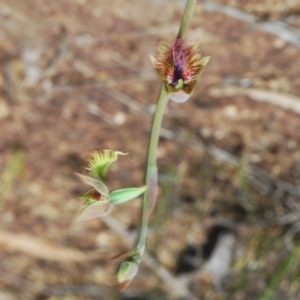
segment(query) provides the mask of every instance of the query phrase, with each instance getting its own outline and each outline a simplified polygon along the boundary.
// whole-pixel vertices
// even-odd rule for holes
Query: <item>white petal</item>
[[[175,102],[180,103],[186,102],[189,99],[190,95],[186,93],[182,90],[181,90],[177,92],[170,93],[169,98]]]
[[[83,221],[92,219],[102,217],[106,215],[112,210],[113,206],[109,201],[99,201],[95,203],[86,207],[76,221]]]

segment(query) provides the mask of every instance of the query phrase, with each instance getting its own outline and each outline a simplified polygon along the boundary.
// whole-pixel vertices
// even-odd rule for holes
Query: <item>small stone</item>
[[[292,151],[296,150],[297,148],[297,141],[295,140],[288,140],[286,146],[287,150]]]
[[[127,119],[125,114],[122,112],[118,112],[114,115],[113,119],[115,124],[118,125],[122,125],[126,122],[126,118]]]
[[[212,137],[213,133],[211,129],[207,127],[205,127],[200,130],[202,136],[207,139]]]
[[[221,140],[223,139],[225,135],[225,131],[222,129],[218,129],[220,130],[216,130],[214,134],[214,138],[217,140]]]
[[[229,105],[224,108],[223,112],[225,116],[231,119],[237,119],[239,113],[237,108],[235,108],[237,107],[233,105]]]
[[[4,99],[0,98],[0,119],[2,119],[8,116],[10,112],[10,110],[9,106],[5,103]]]
[[[161,249],[158,254],[159,260],[165,267],[172,268],[176,265],[176,260],[172,252],[171,252],[167,250]]]
[[[279,38],[275,40],[273,44],[276,49],[281,49],[286,45],[286,41],[282,39]]]
[[[1,218],[3,223],[9,223],[15,220],[14,214],[11,212],[4,212],[6,213],[2,214],[2,218]]]
[[[96,284],[105,284],[107,283],[107,279],[108,275],[106,270],[100,267],[95,267],[92,271],[93,275],[93,279],[98,283]]]
[[[119,245],[119,241],[117,237],[111,234],[110,232],[106,231],[98,234],[96,238],[96,242],[97,246],[101,248],[102,247],[112,247],[117,246]]]
[[[46,79],[42,82],[42,86],[45,91],[49,91],[52,90],[53,86],[53,84],[51,80],[50,79]]]
[[[262,161],[262,157],[260,155],[256,154],[252,154],[251,156],[250,154],[249,161],[249,162],[254,164],[257,163],[261,162]]]
[[[2,291],[0,291],[0,299],[5,300],[16,300],[15,296],[12,294],[8,292]]]

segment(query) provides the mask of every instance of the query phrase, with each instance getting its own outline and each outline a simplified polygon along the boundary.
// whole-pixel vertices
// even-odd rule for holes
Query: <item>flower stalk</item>
[[[179,36],[185,37],[186,33],[187,33],[188,27],[194,11],[195,3],[196,5],[196,0],[187,0],[187,2],[183,16],[181,22],[179,30],[178,35]]]
[[[148,226],[149,218],[155,206],[158,193],[158,183],[157,152],[160,132],[164,111],[167,105],[169,99],[179,103],[185,102],[192,94],[196,86],[199,77],[205,66],[209,62],[209,57],[202,58],[198,46],[185,44],[185,38],[196,2],[196,0],[187,0],[185,10],[181,22],[178,34],[173,45],[169,46],[166,42],[161,42],[158,47],[156,56],[151,56],[151,60],[156,71],[162,83],[153,119],[148,150],[148,157],[146,169],[146,181],[144,186],[138,187],[126,188],[110,191],[105,182],[105,175],[110,165],[117,160],[118,156],[127,154],[119,151],[115,151],[108,149],[93,153],[91,158],[88,163],[88,175],[77,174],[84,182],[93,188],[85,193],[81,198],[87,201],[86,207],[78,218],[79,221],[102,217],[109,213],[114,206],[131,200],[143,194],[142,214],[139,238],[135,249],[118,257],[122,260],[117,277],[119,285],[119,290],[124,290],[136,275],[144,253]]]
[[[169,99],[179,102],[183,102],[187,100],[193,91],[197,82],[198,78],[210,58],[202,58],[196,46],[185,46],[183,38],[186,34],[193,12],[195,6],[196,0],[188,0],[185,9],[181,22],[177,38],[173,47],[169,47],[167,43],[161,42],[159,46],[157,58],[150,56],[152,62],[162,82],[162,86],[160,91],[152,125],[148,154],[148,158],[146,178],[146,183],[149,189],[145,192],[143,201],[141,227],[139,239],[137,245],[136,251],[142,257],[145,246],[148,223],[148,219],[154,208],[156,203],[158,187],[157,162],[157,150],[161,125],[164,111]]]
[[[138,266],[142,259],[145,248],[147,231],[149,218],[155,206],[158,192],[157,150],[161,125],[165,108],[169,99],[179,103],[184,102],[188,99],[195,89],[198,79],[205,66],[209,62],[209,57],[202,58],[198,47],[186,45],[184,40],[193,12],[195,6],[196,0],[187,0],[187,2],[177,37],[173,46],[171,48],[166,42],[161,42],[158,47],[158,57],[150,56],[151,60],[156,71],[162,82],[162,86],[160,92],[153,120],[148,151],[148,158],[146,170],[146,184],[148,188],[144,194],[142,209],[142,215],[139,239],[134,253],[121,264],[118,275],[120,287],[124,289],[124,282],[126,282],[126,288],[133,278]],[[129,280],[121,279],[126,272]],[[132,272],[127,271],[130,265]]]
[[[148,187],[148,191],[144,195],[141,224],[140,235],[139,240],[137,246],[137,251],[142,257],[145,246],[145,243],[149,217],[154,208],[156,202],[157,196],[158,185],[157,164],[157,151],[160,131],[164,110],[167,104],[168,99],[168,95],[165,89],[164,85],[162,85],[157,104],[153,120],[148,153],[148,159],[146,175],[146,183]]]

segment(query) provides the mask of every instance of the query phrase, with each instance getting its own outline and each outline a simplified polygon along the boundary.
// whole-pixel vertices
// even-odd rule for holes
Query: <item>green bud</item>
[[[119,270],[117,278],[120,285],[119,287],[119,291],[126,289],[132,280],[136,275],[138,271],[138,264],[134,262],[126,261],[122,263]]]
[[[114,204],[118,204],[129,201],[139,196],[144,193],[147,189],[147,185],[144,186],[136,188],[125,188],[112,191],[109,196],[110,198],[110,203]]]

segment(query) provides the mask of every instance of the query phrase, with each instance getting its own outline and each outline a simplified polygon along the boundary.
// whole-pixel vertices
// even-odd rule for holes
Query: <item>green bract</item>
[[[133,199],[139,196],[144,193],[147,189],[147,185],[144,186],[136,188],[125,188],[112,191],[109,196],[110,196],[110,202],[113,204],[119,204]]]

